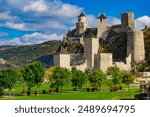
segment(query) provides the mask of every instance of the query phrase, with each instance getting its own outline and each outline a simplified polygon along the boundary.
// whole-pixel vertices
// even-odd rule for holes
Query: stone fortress
[[[54,66],[58,66],[63,67],[70,69],[73,67],[75,67],[80,70],[84,71],[88,70],[99,69],[106,71],[108,67],[112,66],[116,66],[120,68],[122,70],[131,70],[131,61],[133,61],[137,63],[143,61],[145,58],[144,40],[143,33],[142,31],[139,31],[135,29],[134,13],[132,12],[125,13],[127,12],[121,14],[121,24],[109,26],[107,26],[107,17],[103,14],[100,15],[97,20],[97,24],[98,24],[96,28],[90,28],[88,27],[88,23],[86,20],[86,16],[82,13],[78,16],[78,20],[76,24],[76,28],[71,31],[67,31],[69,32],[64,36],[63,43],[68,45],[71,44],[75,44],[80,43],[83,47],[83,52],[81,53],[70,53],[62,46],[59,47],[58,51],[54,55]],[[111,48],[110,47],[110,51],[103,51],[103,47],[107,47],[107,45],[113,45],[113,44],[116,40],[122,42],[122,44],[118,45],[114,45],[114,47],[116,51],[116,53],[111,52]]]

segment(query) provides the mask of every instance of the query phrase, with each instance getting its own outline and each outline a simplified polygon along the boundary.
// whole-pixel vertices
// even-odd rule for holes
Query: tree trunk
[[[37,83],[36,90],[36,94],[38,97],[38,85]]]
[[[61,87],[61,94],[62,92],[62,85]]]
[[[11,98],[11,89],[9,89],[9,98]]]

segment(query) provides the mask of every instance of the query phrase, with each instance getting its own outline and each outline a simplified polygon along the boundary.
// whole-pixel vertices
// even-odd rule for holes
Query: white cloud
[[[0,45],[26,45],[39,44],[47,41],[54,40],[62,40],[63,39],[63,35],[52,34],[48,35],[49,34],[44,34],[37,32],[30,34],[26,34],[21,37],[18,37],[10,40],[6,40],[0,41]]]
[[[80,14],[83,10],[83,8],[80,8],[74,5],[68,4],[62,4],[62,2],[60,6],[62,6],[57,8],[56,8],[53,14],[61,17],[74,17]]]
[[[107,23],[109,26],[119,24],[121,24],[120,18],[119,20],[118,18],[111,16],[110,15],[107,19]]]
[[[150,17],[148,16],[143,16],[136,19],[136,27],[138,30],[146,28],[144,27],[146,26],[150,26]]]
[[[87,16],[87,20],[89,27],[97,27],[97,18],[93,15],[87,15],[86,18]]]
[[[47,6],[46,2],[45,2],[42,0],[38,0],[36,1],[32,1],[27,4],[29,5],[25,5],[23,9],[23,11],[27,12],[34,11],[32,12],[37,12],[41,13],[42,12],[46,12],[48,10],[48,6]]]
[[[16,17],[9,15],[11,14],[7,11],[5,12],[0,12],[0,20],[3,21],[12,21],[16,19]]]
[[[4,25],[5,27],[18,30],[25,31],[29,30],[26,25],[25,23],[16,23],[10,22],[6,22]]]

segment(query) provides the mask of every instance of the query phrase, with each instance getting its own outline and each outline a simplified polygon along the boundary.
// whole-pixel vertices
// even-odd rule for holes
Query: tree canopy
[[[58,66],[54,68],[52,75],[50,75],[50,76],[53,80],[51,84],[52,89],[53,88],[56,88],[56,92],[60,91],[59,90],[59,87],[61,87],[61,93],[62,91],[62,87],[70,82],[71,76],[72,78],[71,71],[68,70],[68,69],[60,67],[59,68]]]
[[[75,91],[77,87],[80,88],[82,88],[83,84],[85,84],[87,80],[88,76],[84,73],[82,71],[78,70],[74,67],[72,69],[72,85],[75,89]]]
[[[93,71],[89,76],[89,80],[92,88],[99,88],[100,91],[101,86],[104,82],[106,80],[107,76],[102,70],[96,69],[98,70]]]

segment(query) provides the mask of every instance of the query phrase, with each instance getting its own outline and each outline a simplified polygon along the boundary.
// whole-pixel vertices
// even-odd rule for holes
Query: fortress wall
[[[76,67],[76,69],[80,70],[84,72],[85,72],[85,71],[87,68],[87,61],[85,61],[85,62],[79,65],[73,66],[71,67]]]
[[[87,61],[87,66],[91,68],[95,67],[94,66],[94,54],[97,54],[98,52],[99,45],[99,41],[98,38],[92,38],[88,37],[90,38],[85,38],[84,43],[84,56]]]
[[[72,68],[70,66],[70,54],[55,54],[54,57],[54,66],[58,66],[67,68],[68,69]]]
[[[99,69],[100,69],[105,72],[106,70],[107,72],[108,67],[112,66],[112,61],[113,61],[112,57],[112,53],[100,53],[99,56]]]
[[[123,62],[116,62],[115,61],[114,66],[116,66],[121,70],[125,70],[126,71],[131,70],[131,67],[127,65]]]
[[[129,55],[126,59],[126,64],[123,62],[116,62],[115,61],[114,66],[116,66],[122,70],[129,71],[127,70],[131,70],[131,54],[129,54]]]

